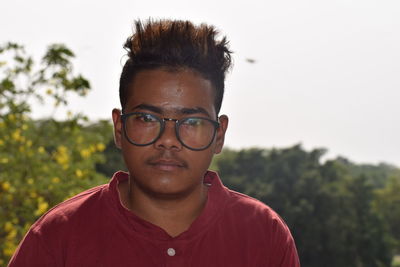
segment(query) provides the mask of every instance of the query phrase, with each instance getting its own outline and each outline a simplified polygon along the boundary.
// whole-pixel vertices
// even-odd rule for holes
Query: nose
[[[162,149],[179,151],[182,149],[182,145],[178,139],[175,126],[176,124],[176,120],[170,119],[164,119],[165,124],[163,131],[160,136],[154,144],[157,149]]]

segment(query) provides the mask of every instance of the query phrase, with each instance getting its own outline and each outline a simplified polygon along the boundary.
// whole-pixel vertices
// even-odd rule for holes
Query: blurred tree
[[[278,150],[252,149],[237,151],[226,149],[213,163],[213,167],[218,170],[225,184],[232,189],[251,195],[269,205],[283,217],[291,229],[297,245],[302,265],[309,267],[318,266],[389,266],[391,259],[390,241],[384,223],[372,208],[373,192],[374,187],[364,175],[353,176],[348,167],[339,160],[326,161],[323,165],[319,160],[324,153],[325,149],[315,149],[310,152],[304,151],[299,144],[290,148]]]
[[[114,173],[119,170],[127,171],[126,167],[123,160],[122,155],[120,151],[116,146],[112,137],[107,143],[106,147],[104,151],[105,160],[96,164],[96,171],[103,174],[107,177],[111,178]],[[109,132],[112,133],[112,126],[108,124]]]
[[[348,160],[342,157],[335,159],[342,164],[342,166],[346,168],[353,177],[357,177],[363,175],[374,188],[380,188],[384,187],[387,183],[388,179],[393,176],[399,175],[399,169],[395,166],[383,163],[377,165],[365,164],[355,164]]]
[[[400,174],[390,177],[385,187],[375,191],[375,197],[373,205],[375,211],[382,216],[382,217],[387,223],[390,230],[391,234],[395,247],[395,253],[400,255],[400,191]]]
[[[83,125],[87,124],[87,118],[79,114],[69,113],[66,121],[57,121],[53,119],[35,120],[31,118],[31,109],[38,103],[53,106],[54,110],[63,105],[67,105],[68,93],[74,93],[84,97],[90,86],[88,81],[80,75],[74,75],[71,60],[75,55],[63,45],[53,45],[49,47],[42,59],[41,65],[37,66],[31,57],[26,54],[22,46],[10,42],[0,47],[0,207],[0,266],[4,266],[15,250],[16,246],[32,223],[52,206],[85,189],[106,181],[105,177],[95,171],[95,165],[104,160],[102,152],[112,133],[105,133],[101,125],[90,126],[91,130],[85,129]]]

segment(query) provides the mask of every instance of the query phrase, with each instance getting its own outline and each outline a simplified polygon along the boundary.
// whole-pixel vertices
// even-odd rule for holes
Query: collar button
[[[168,248],[167,250],[167,254],[170,256],[175,256],[176,252],[175,249],[171,248]]]

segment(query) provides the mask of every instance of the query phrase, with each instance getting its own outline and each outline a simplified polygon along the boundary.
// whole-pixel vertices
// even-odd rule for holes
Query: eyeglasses
[[[162,135],[165,128],[166,121],[175,121],[175,128],[176,136],[182,145],[192,150],[199,151],[208,148],[211,144],[215,136],[217,128],[220,126],[219,122],[207,118],[199,117],[188,117],[181,119],[161,118],[152,114],[140,112],[134,112],[121,115],[125,136],[130,143],[137,146],[146,146],[152,144],[157,141],[160,136]]]

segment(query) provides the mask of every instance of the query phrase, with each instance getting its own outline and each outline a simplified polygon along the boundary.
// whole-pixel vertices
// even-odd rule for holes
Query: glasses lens
[[[134,143],[138,145],[145,145],[150,143],[154,141],[158,136],[160,132],[161,124],[159,120],[154,116],[150,114],[140,113],[132,113],[126,118],[125,123],[125,128],[126,134],[129,140]]]
[[[207,147],[211,143],[213,139],[215,134],[216,128],[215,124],[213,122],[203,118],[187,118],[182,120],[179,126],[178,131],[179,137],[182,143],[183,143],[188,147],[195,149],[201,149]]]

